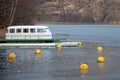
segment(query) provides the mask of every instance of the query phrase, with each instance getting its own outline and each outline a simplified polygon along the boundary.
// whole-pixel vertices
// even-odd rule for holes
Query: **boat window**
[[[33,28],[31,28],[30,31],[30,33],[35,33],[35,29]]]
[[[23,29],[23,33],[28,33],[30,31],[27,29]]]
[[[10,29],[10,33],[15,33],[15,29]]]
[[[17,34],[18,33],[21,33],[21,29],[16,29]]]
[[[47,31],[44,29],[37,29],[37,31],[38,33],[45,32]]]

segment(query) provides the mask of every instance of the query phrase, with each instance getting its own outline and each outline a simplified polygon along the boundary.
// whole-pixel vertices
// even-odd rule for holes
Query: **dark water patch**
[[[7,63],[8,65],[7,60],[7,55],[5,49],[2,49],[1,47],[0,52],[0,71],[1,71],[7,68]]]

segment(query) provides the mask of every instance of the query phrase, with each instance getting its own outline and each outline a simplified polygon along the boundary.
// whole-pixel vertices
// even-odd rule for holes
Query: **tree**
[[[36,17],[34,16],[36,13],[35,7],[36,3],[35,4],[36,0],[0,0],[0,28],[2,28],[2,29],[7,27],[11,25],[21,25],[30,24],[34,24],[33,21],[33,19]]]
[[[15,15],[12,25],[27,25],[34,24],[33,21],[33,20],[35,17],[36,12],[35,7],[36,2],[35,4],[36,1],[34,0],[19,0],[17,4],[16,9]]]
[[[60,18],[61,21],[70,22],[93,22],[93,17],[92,19],[90,12],[91,14],[91,11],[89,7],[89,5],[90,1],[88,0],[72,0],[68,1],[68,0],[61,3],[62,7],[61,11]]]
[[[0,28],[2,29],[7,27],[7,25],[8,27],[11,19],[10,15],[11,17],[11,13],[12,11],[11,10],[13,3],[14,0],[0,0]]]

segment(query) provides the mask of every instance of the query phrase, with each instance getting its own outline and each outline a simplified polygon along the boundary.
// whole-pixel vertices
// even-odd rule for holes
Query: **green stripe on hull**
[[[35,39],[30,40],[32,39],[16,39],[12,40],[6,39],[2,39],[1,38],[0,43],[51,43],[63,41],[65,39],[36,39],[34,40]]]
[[[54,40],[0,40],[0,43],[49,43],[54,42]]]

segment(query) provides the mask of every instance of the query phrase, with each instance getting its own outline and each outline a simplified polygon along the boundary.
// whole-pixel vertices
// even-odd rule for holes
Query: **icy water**
[[[69,34],[68,38],[67,36],[67,41],[82,41],[83,45],[79,47],[62,47],[61,50],[57,50],[53,47],[49,48],[36,47],[30,48],[8,47],[2,50],[0,50],[0,80],[119,80],[120,78],[120,62],[119,64],[120,58],[120,26],[118,25],[69,25],[43,24],[45,25],[49,25],[49,27],[53,33],[54,34]],[[14,52],[17,56],[14,60],[10,60],[6,59],[6,55],[10,52]],[[82,63],[87,63],[89,67],[88,70],[83,70],[81,71],[78,66]],[[97,63],[96,59],[98,56],[102,56],[106,59],[104,63]],[[35,55],[33,51],[37,48],[40,49],[42,53],[39,55]],[[98,45],[103,46],[103,51],[99,53],[96,49]]]

